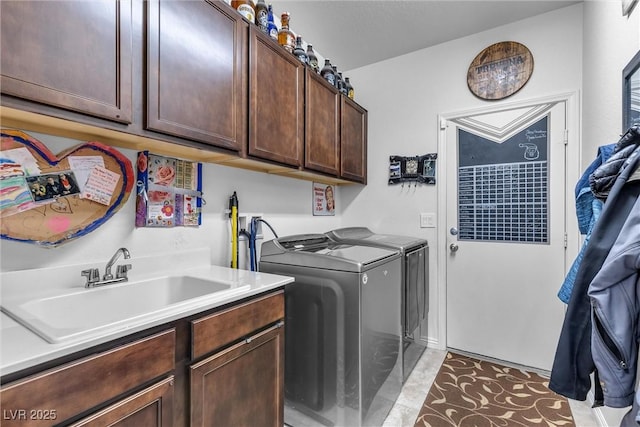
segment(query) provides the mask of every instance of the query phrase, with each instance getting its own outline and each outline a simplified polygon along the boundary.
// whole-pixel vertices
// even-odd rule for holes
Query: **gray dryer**
[[[341,243],[366,246],[371,246],[399,251],[403,259],[402,264],[402,305],[403,333],[403,379],[406,380],[426,347],[426,343],[419,339],[420,325],[425,324],[429,306],[428,259],[429,253],[427,240],[415,237],[374,233],[366,227],[347,227],[333,230],[325,234],[332,240]]]

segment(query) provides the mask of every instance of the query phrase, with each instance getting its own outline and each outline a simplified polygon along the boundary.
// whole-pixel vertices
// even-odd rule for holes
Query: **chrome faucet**
[[[108,262],[105,268],[105,273],[102,280],[113,280],[113,274],[111,273],[111,269],[113,265],[120,255],[121,253],[125,259],[130,259],[130,254],[127,248],[119,248]],[[119,278],[123,273],[126,279],[126,272],[131,268],[131,265],[125,265],[121,266],[118,266],[117,271],[116,277]],[[120,267],[125,267],[124,273]]]
[[[111,270],[116,261],[122,253],[124,259],[130,259],[130,252],[124,247],[118,249],[112,257],[107,263],[105,269],[105,273],[101,281],[98,268],[92,268],[82,271],[81,275],[87,278],[85,286],[87,288],[128,281],[127,272],[132,268],[131,264],[118,265],[116,269],[116,276],[114,277]]]

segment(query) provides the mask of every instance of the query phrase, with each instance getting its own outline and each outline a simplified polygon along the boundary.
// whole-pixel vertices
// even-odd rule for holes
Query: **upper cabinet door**
[[[339,169],[340,147],[340,96],[339,92],[313,71],[307,68],[306,72],[305,137],[305,168],[337,176]]]
[[[303,153],[304,123],[304,65],[294,56],[278,45],[255,26],[250,26],[250,43],[249,68],[250,72],[249,145],[248,151],[249,155],[297,167],[302,165]]]
[[[349,98],[342,96],[341,109],[341,177],[350,180],[366,184],[367,172],[367,111]]]
[[[152,130],[238,151],[242,148],[246,140],[246,24],[238,14],[224,4],[193,1],[149,0],[148,5],[147,40],[147,115],[146,128]]]
[[[1,29],[1,93],[124,123],[132,123],[132,42],[131,1],[0,1]]]

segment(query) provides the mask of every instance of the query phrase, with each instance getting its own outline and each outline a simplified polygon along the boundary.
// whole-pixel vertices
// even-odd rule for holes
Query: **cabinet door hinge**
[[[444,130],[446,129],[448,125],[447,124],[447,120],[445,119],[440,119],[440,130]]]
[[[564,248],[566,249],[568,246],[568,237],[567,233],[564,233]]]
[[[564,145],[568,145],[568,133],[569,133],[568,129],[565,129],[564,132],[563,139]]]

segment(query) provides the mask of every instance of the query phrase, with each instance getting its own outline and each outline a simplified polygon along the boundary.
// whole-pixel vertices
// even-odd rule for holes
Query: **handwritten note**
[[[80,191],[84,191],[84,187],[94,167],[96,166],[104,168],[104,159],[100,156],[70,156],[68,159],[70,168],[75,174]]]
[[[83,198],[92,200],[105,205],[109,205],[116,186],[120,178],[120,175],[105,168],[100,166],[94,166],[91,171],[85,184],[81,197]]]

